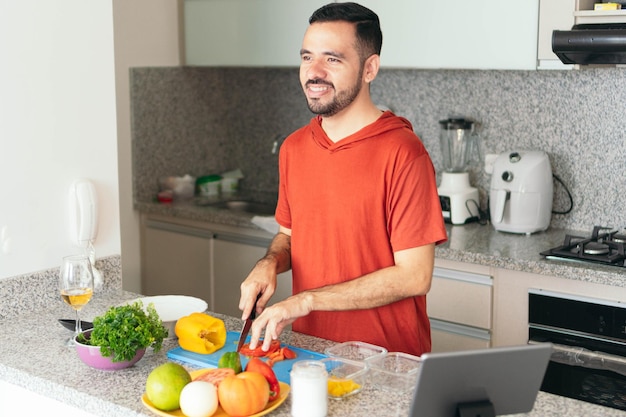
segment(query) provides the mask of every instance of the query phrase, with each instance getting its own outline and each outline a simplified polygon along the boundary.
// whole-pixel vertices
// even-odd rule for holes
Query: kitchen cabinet
[[[473,1],[451,0],[441,3],[423,0],[361,0],[361,4],[371,8],[380,16],[384,39],[381,60],[383,67],[408,68],[501,69],[537,69],[538,8],[539,0],[516,1],[510,0],[477,0]],[[329,1],[291,0],[186,0],[184,13],[186,65],[239,66],[298,66],[302,38],[312,12]]]
[[[493,282],[489,268],[477,265],[448,261],[437,259],[430,291],[427,298],[427,304],[428,314],[431,322],[432,344],[432,352],[441,352],[486,348],[491,345],[492,322],[492,294]]]
[[[241,284],[258,260],[264,256],[272,237],[270,233],[257,230],[155,215],[143,215],[142,220],[142,293],[146,295],[179,294],[199,297],[206,301],[211,311],[239,317],[242,313],[238,308]],[[270,305],[292,295],[291,270],[278,276],[278,288],[270,301]]]
[[[155,218],[143,217],[142,222],[141,242],[142,260],[142,293],[146,295],[155,295],[178,294],[198,297],[206,301],[211,309],[210,301],[213,294],[211,280],[211,253],[213,232],[210,230]]]
[[[511,0],[477,0],[469,2],[462,0],[451,0],[444,2],[436,2],[424,0],[406,0],[390,2],[386,0],[363,0],[359,2],[375,11],[380,17],[384,37],[381,63],[383,67],[417,68],[434,69],[442,68],[451,69],[536,69],[538,13],[538,0],[529,0],[522,2]]]
[[[260,259],[265,255],[270,240],[252,237],[241,234],[223,233],[216,233],[214,238],[213,257],[214,311],[240,318],[242,311],[238,309],[241,282],[245,279],[256,263]],[[278,275],[278,282],[276,291],[270,301],[269,305],[286,298],[292,294],[291,271]]]
[[[303,36],[308,24],[308,19],[314,10],[329,2],[320,0],[185,0],[184,11],[185,61],[187,65],[230,66],[299,66],[299,53]]]

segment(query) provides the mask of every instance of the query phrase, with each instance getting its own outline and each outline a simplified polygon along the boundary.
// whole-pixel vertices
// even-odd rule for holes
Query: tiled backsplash
[[[439,128],[438,121],[454,115],[471,118],[480,123],[482,155],[520,149],[545,150],[550,157],[553,172],[561,178],[573,195],[574,207],[568,215],[553,215],[551,227],[587,230],[594,224],[626,228],[626,175],[626,130],[624,126],[626,68],[593,68],[573,71],[542,71],[382,70],[372,86],[372,93],[376,102],[409,119],[430,153],[438,173],[442,168],[438,138]],[[136,68],[132,70],[133,163],[135,200],[152,200],[157,190],[157,177],[164,175],[203,175],[241,168],[245,175],[241,189],[277,193],[277,154],[272,154],[272,145],[277,136],[286,135],[308,122],[312,115],[308,110],[300,88],[297,68],[240,68],[171,67],[167,68]],[[481,204],[486,208],[490,176],[483,171],[481,162],[471,165],[471,182],[481,190]],[[555,181],[555,210],[565,210],[570,203],[563,188]]]

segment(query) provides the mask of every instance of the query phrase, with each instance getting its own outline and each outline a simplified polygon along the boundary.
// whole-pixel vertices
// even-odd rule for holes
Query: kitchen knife
[[[256,308],[257,302],[261,295],[259,292],[256,299],[251,312],[249,316],[245,321],[242,331],[241,330],[239,341],[237,347],[236,352],[239,352],[245,341],[248,335],[253,321],[256,317]]]
[[[58,319],[59,323],[69,330],[74,331],[76,323],[75,320],[71,319]],[[93,323],[86,321],[81,320],[81,326],[82,330],[88,330],[92,328],[93,328]]]

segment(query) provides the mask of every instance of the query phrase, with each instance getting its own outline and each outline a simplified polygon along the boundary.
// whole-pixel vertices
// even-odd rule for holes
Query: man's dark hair
[[[362,61],[374,54],[380,55],[382,46],[382,35],[379,18],[373,11],[359,4],[352,2],[346,2],[342,3],[331,3],[321,7],[313,13],[309,20],[309,24],[320,22],[346,21],[355,24],[357,44],[356,46]]]

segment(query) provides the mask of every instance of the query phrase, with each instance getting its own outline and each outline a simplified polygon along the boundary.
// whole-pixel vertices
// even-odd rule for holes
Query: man
[[[281,146],[279,161],[280,181],[276,219],[280,227],[264,258],[259,261],[241,286],[240,308],[244,319],[249,316],[256,298],[258,315],[251,329],[250,347],[255,349],[262,337],[265,351],[286,326],[293,323],[292,330],[336,341],[358,340],[417,355],[430,351],[431,343],[425,296],[430,287],[434,262],[434,246],[447,240],[436,188],[434,169],[429,156],[407,120],[377,109],[371,99],[369,86],[379,71],[382,35],[377,14],[355,3],[333,3],[320,8],[311,16],[301,49],[300,79],[310,110],[317,115],[310,123],[290,135]],[[265,308],[277,285],[276,275],[290,268],[293,276],[293,296]]]

